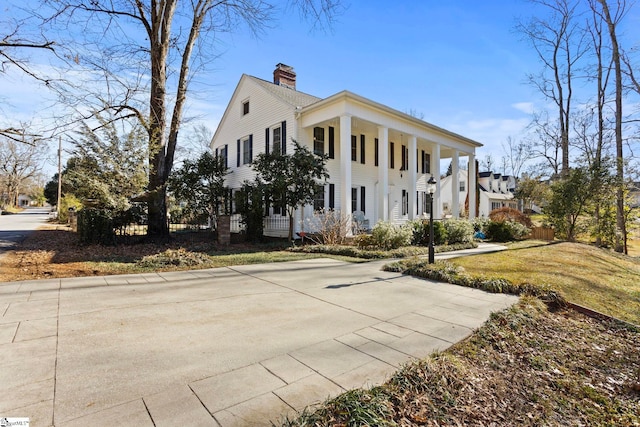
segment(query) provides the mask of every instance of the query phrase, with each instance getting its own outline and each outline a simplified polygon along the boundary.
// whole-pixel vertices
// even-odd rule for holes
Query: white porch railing
[[[289,221],[289,216],[274,215],[274,216],[265,217],[263,224],[265,236],[274,237],[288,237]],[[230,231],[233,233],[239,233],[244,230],[244,226],[241,222],[241,216],[237,214],[231,216],[230,225]]]

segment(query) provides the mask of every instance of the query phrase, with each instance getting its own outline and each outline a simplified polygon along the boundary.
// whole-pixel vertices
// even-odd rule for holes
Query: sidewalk
[[[3,362],[0,377],[4,392],[0,397],[0,417],[29,417],[33,426],[166,426],[262,426],[349,389],[380,384],[404,362],[446,348],[464,338],[484,322],[490,313],[516,303],[517,297],[427,281],[379,270],[387,260],[353,265],[327,258],[293,262],[242,266],[195,271],[49,280],[0,284],[0,356]],[[473,251],[496,250],[485,245]]]

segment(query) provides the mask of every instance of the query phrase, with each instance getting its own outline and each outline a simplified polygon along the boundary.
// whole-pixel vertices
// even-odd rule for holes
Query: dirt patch
[[[54,225],[47,225],[31,234],[13,250],[7,252],[0,260],[0,282],[26,280],[133,273],[150,271],[137,263],[142,259],[169,251],[183,250],[205,254],[219,254],[256,251],[256,247],[246,244],[235,244],[228,247],[219,247],[210,233],[187,233],[173,236],[168,243],[141,243],[126,245],[105,246],[99,245],[84,245],[79,242],[77,235],[66,226]],[[169,264],[161,270],[176,270],[189,268],[190,265]]]

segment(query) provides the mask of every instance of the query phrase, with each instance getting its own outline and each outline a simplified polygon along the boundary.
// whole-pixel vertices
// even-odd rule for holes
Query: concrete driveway
[[[19,213],[8,215],[0,215],[0,257],[7,251],[26,238],[28,234],[35,230],[48,220],[50,208],[27,208]]]
[[[197,271],[5,283],[0,284],[0,385],[0,417],[29,417],[33,426],[262,426],[351,388],[366,387],[383,382],[400,364],[445,348],[469,335],[492,313],[518,301],[514,296],[496,294],[379,271],[383,262],[351,264],[324,258],[293,262],[242,266]]]

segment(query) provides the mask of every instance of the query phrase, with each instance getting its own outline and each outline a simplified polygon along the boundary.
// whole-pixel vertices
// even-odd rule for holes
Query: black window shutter
[[[241,155],[241,142],[239,138],[237,141],[237,167],[240,167]]]
[[[403,144],[401,147],[401,169],[399,170],[405,170],[406,162],[406,148]]]
[[[253,160],[253,136],[251,133],[249,136],[249,158],[250,164]]]
[[[421,152],[421,172],[422,174],[426,173],[425,170],[425,152],[423,149]]]
[[[287,142],[286,129],[286,121],[282,121],[281,126],[281,145],[282,147],[281,152],[283,155],[286,154],[286,146]]]
[[[361,135],[360,138],[360,158],[361,156],[360,162],[361,164],[365,164],[365,135]]]
[[[228,152],[229,154],[228,148],[228,144],[225,144],[224,152],[225,168],[228,168]]]
[[[218,157],[219,153],[219,149],[217,148],[216,148],[214,153],[215,157]]]
[[[374,143],[374,165],[377,166],[378,166],[379,162],[379,142],[378,138],[375,138]]]
[[[392,169],[394,169],[394,147],[394,142],[390,142],[390,153],[389,157],[390,167]]]
[[[330,159],[334,159],[335,157],[335,131],[334,127],[329,126],[329,138],[328,155]]]
[[[269,150],[270,132],[270,128],[266,128],[265,131],[265,154],[269,155]]]
[[[363,186],[361,188],[361,198],[360,202],[361,206],[360,209],[364,214],[365,212],[365,207],[366,205],[365,200],[366,188],[367,187]]]
[[[329,208],[331,209],[335,209],[335,184],[329,184]]]
[[[419,164],[418,151],[416,148],[416,173],[420,172],[419,171],[419,166],[420,168]]]

